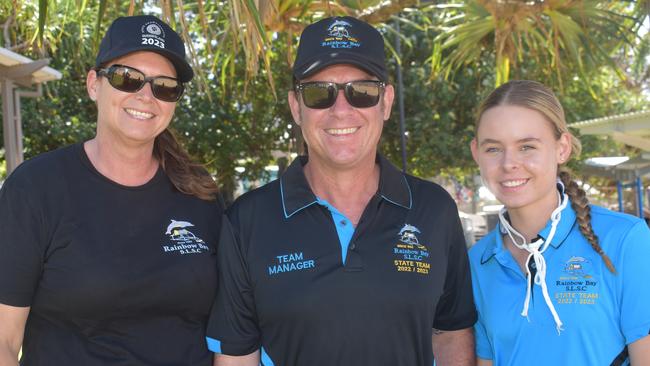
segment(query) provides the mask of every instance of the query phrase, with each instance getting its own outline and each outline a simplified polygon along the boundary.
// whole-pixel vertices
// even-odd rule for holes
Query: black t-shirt
[[[438,185],[403,174],[383,158],[378,157],[381,171],[379,190],[368,204],[349,242],[345,263],[337,225],[351,225],[343,220],[334,221],[330,209],[320,203],[311,190],[303,174],[304,159],[296,159],[280,179],[240,197],[226,212],[219,245],[219,290],[208,328],[207,339],[210,350],[230,355],[245,355],[260,348],[264,365],[289,366],[355,366],[359,365],[428,366],[432,365],[432,329],[455,330],[471,327],[476,320],[466,248],[456,206],[447,193]]]
[[[212,365],[212,356],[204,342],[206,323],[217,285],[216,250],[222,212],[221,205],[181,193],[175,189],[161,168],[147,184],[136,187],[122,186],[104,177],[91,165],[81,143],[41,155],[22,164],[6,181],[0,192],[0,303],[21,307],[30,306],[23,345],[21,365]]]

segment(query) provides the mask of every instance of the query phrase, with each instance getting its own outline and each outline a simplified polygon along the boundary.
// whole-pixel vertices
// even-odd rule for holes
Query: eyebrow
[[[538,138],[530,137],[525,137],[527,138],[520,139],[516,141],[517,143],[536,142],[540,142],[542,141]],[[482,146],[486,144],[498,144],[502,143],[498,140],[488,138],[483,140],[479,143],[479,146]]]

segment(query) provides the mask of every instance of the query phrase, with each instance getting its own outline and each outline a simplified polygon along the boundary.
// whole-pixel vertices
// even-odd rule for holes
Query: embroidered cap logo
[[[161,48],[165,48],[165,37],[166,37],[164,29],[159,24],[154,21],[151,21],[144,24],[141,28],[141,45],[152,45]]]
[[[361,44],[358,39],[351,35],[349,30],[352,26],[349,22],[342,20],[336,20],[327,28],[327,35],[321,43],[321,46],[333,48],[337,49],[359,47]]]
[[[162,34],[162,29],[159,25],[155,23],[152,23],[146,26],[146,31],[151,34],[156,35],[158,36]]]

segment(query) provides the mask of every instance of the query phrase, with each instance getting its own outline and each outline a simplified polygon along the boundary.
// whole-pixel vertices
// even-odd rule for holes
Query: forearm
[[[432,343],[433,351],[437,366],[474,366],[476,362],[474,343],[474,337],[472,328],[460,329],[462,330],[452,331],[434,332],[432,339]]]
[[[217,353],[215,354],[213,366],[259,366],[260,360],[260,354],[259,350],[244,356],[230,356]]]
[[[5,366],[5,365],[12,366],[18,365],[18,354],[22,345],[26,321],[29,313],[29,307],[16,307],[3,304],[0,304],[0,365]]]
[[[0,365],[13,366],[18,366],[18,350],[15,350],[7,344],[2,344],[0,347]]]

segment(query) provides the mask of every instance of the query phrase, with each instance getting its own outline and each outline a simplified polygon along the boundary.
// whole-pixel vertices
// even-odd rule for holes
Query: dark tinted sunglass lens
[[[303,84],[302,89],[302,97],[305,105],[310,108],[319,109],[323,109],[331,107],[334,103],[336,94],[336,89],[332,86],[326,83],[320,84]]]
[[[109,81],[112,86],[122,91],[129,92],[134,92],[142,88],[144,82],[145,76],[141,72],[125,67],[113,67],[109,72]]]
[[[357,108],[366,108],[374,106],[378,103],[380,96],[380,84],[375,82],[358,81],[347,84],[345,90],[347,101],[353,106]]]
[[[161,100],[169,102],[174,102],[179,100],[183,92],[183,86],[177,80],[169,78],[162,77],[158,77],[153,80],[153,86],[152,90],[155,97]]]

